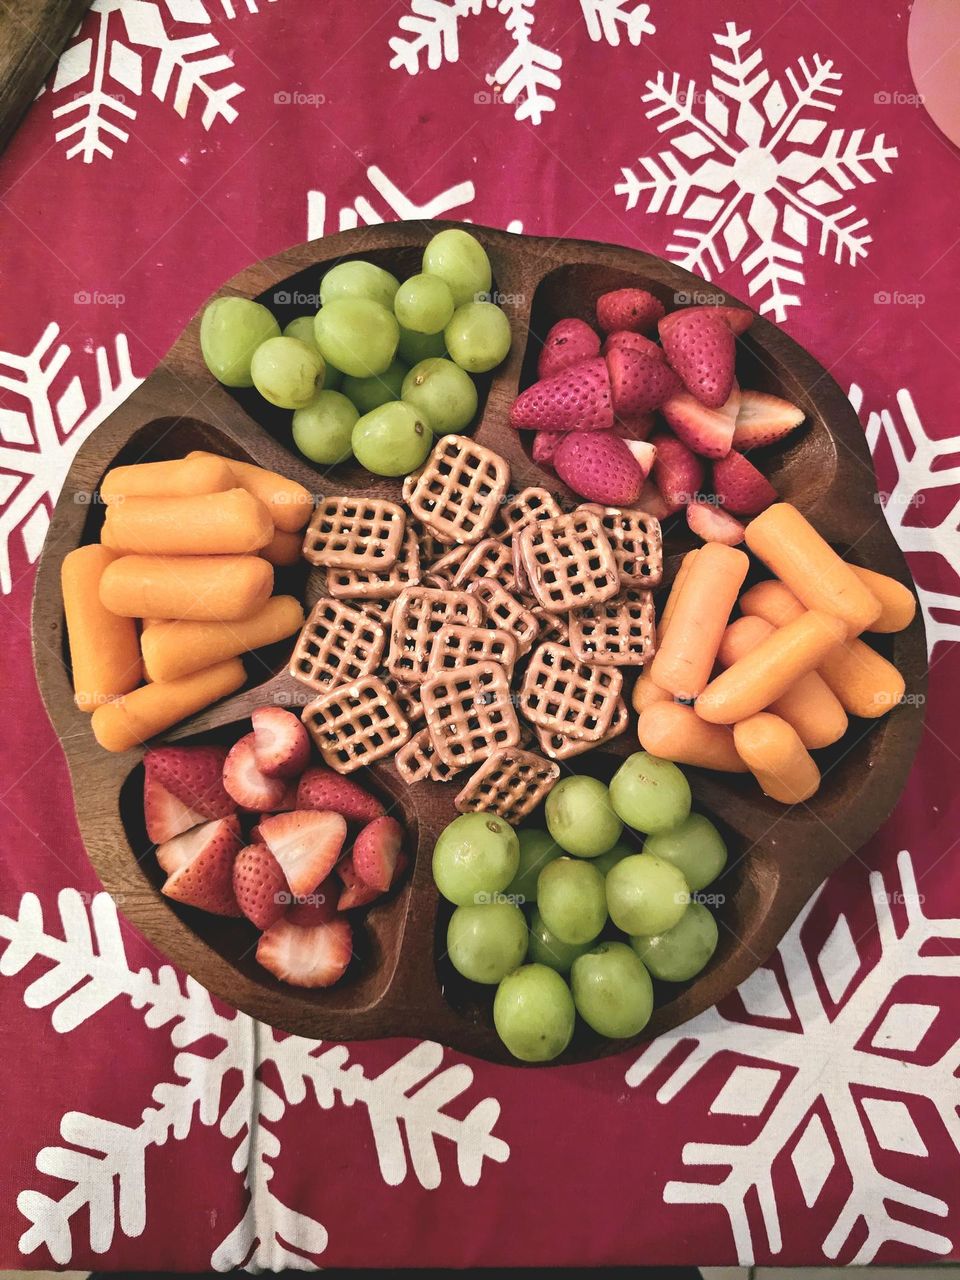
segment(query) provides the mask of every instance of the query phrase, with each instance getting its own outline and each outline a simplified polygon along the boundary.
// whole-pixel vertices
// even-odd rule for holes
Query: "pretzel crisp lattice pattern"
[[[302,719],[328,766],[341,773],[348,773],[394,753],[410,739],[410,728],[396,700],[382,680],[375,676],[369,676],[349,684],[339,686],[320,696],[303,709]]]
[[[520,737],[520,728],[511,695],[510,684],[503,666],[493,660],[468,665],[453,672],[439,672],[423,684],[422,697],[427,723],[437,754],[450,767],[461,768],[486,758],[494,748],[518,745]]]
[[[383,571],[391,567],[399,555],[407,516],[400,505],[386,500],[361,497],[334,497],[326,499],[317,506],[304,537],[302,554],[312,565],[335,568]]]
[[[518,534],[520,552],[532,594],[546,610],[556,613],[567,612],[610,599],[619,592],[620,582],[613,550],[596,515],[578,510],[569,514],[527,524]]]
[[[441,438],[409,492],[408,502],[411,512],[432,532],[442,540],[471,544],[481,539],[492,524],[509,485],[510,471],[505,459],[466,437],[450,434]]]
[[[570,649],[551,641],[539,646],[531,656],[520,692],[520,710],[531,723],[550,732],[595,742],[604,737],[610,727],[622,687],[622,673],[614,667],[593,667],[579,661]]]
[[[317,692],[322,692],[334,685],[357,679],[374,672],[379,666],[386,642],[386,627],[368,611],[339,600],[321,598],[314,606],[298,638],[290,663],[290,674]]]
[[[517,824],[540,804],[559,778],[560,769],[558,765],[517,747],[496,750],[490,757],[471,777],[455,799],[455,807],[462,813],[474,811],[493,811],[510,824]]]

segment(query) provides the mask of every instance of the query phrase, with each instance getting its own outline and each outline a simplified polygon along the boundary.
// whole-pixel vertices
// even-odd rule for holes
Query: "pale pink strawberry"
[[[608,430],[613,424],[613,414],[609,376],[605,359],[599,356],[566,369],[552,377],[536,382],[518,397],[510,409],[509,424],[518,429],[544,431],[577,431]]]
[[[253,710],[251,718],[254,735],[254,753],[257,767],[261,773],[270,778],[289,778],[299,776],[310,762],[310,740],[305,727],[297,716],[279,706],[264,706]]]
[[[612,351],[618,349],[627,349],[632,350],[638,354],[661,360],[666,359],[663,349],[654,341],[637,333],[627,330],[618,330],[607,335],[601,350],[603,355],[607,355]]]
[[[748,390],[742,392],[736,423],[733,442],[737,449],[743,452],[772,443],[784,437],[801,424],[806,416],[802,408],[786,400],[763,392]]]
[[[643,482],[645,482],[652,469],[657,453],[656,447],[652,442],[624,439],[624,442],[638,464],[640,468]]]
[[[668,507],[673,511],[695,500],[702,486],[704,471],[703,463],[685,444],[674,436],[666,433],[657,433],[650,442],[656,447],[656,459],[653,466],[653,478]]]
[[[223,764],[223,785],[232,798],[241,808],[252,811],[280,811],[289,804],[292,791],[288,779],[267,777],[257,768],[255,752],[255,735],[251,732],[238,740],[230,750]]]
[[[745,308],[725,305],[713,305],[679,309],[666,315],[659,325],[661,336],[665,327],[669,327],[676,319],[682,316],[700,312],[712,315],[721,320],[728,326],[735,336],[740,335],[750,328],[755,317],[753,312]]]
[[[743,541],[745,533],[744,526],[731,515],[721,510],[712,502],[701,499],[687,506],[687,521],[691,531],[706,542],[717,542],[735,546]]]
[[[344,886],[337,904],[339,912],[367,905],[381,896],[381,891],[368,885],[358,874],[354,865],[352,854],[338,863],[337,873]]]
[[[307,810],[283,813],[264,818],[259,823],[261,837],[278,862],[293,894],[299,896],[311,894],[330,873],[337,861],[346,836],[346,823],[342,815],[331,812]]]
[[[554,463],[558,476],[577,494],[591,501],[614,505],[629,505],[635,501],[643,484],[644,472],[625,441],[609,432],[572,432],[563,438],[555,454]]]
[[[661,521],[665,520],[679,510],[681,506],[668,504],[652,477],[648,477],[634,505],[643,511]]]
[[[668,360],[686,387],[704,406],[718,408],[728,400],[734,384],[735,368],[735,336],[722,319],[700,308],[673,313],[670,323],[661,326],[661,340]]]
[[[241,914],[233,889],[232,876],[233,864],[242,844],[238,819],[232,815],[196,827],[159,847],[157,853],[159,864],[169,874],[161,890],[165,895],[181,903],[218,915],[235,917]]]
[[[618,415],[612,429],[616,435],[625,440],[647,441],[654,427],[654,417],[651,412],[631,415]]]
[[[363,828],[355,841],[352,855],[354,869],[364,882],[379,891],[386,891],[392,882],[404,835],[403,829],[397,820],[387,815],[376,819]]]
[[[764,475],[745,457],[734,448],[726,457],[715,462],[713,468],[713,487],[719,503],[725,510],[740,515],[756,515],[778,500],[776,491]]]
[[[380,801],[354,781],[327,768],[317,766],[306,771],[301,778],[297,791],[296,808],[302,810],[327,810],[340,814],[349,822],[368,823],[384,814],[384,806]]]
[[[553,325],[546,335],[538,360],[537,370],[539,379],[550,378],[565,369],[597,355],[600,349],[600,339],[594,330],[582,320],[575,318],[565,318]]]
[[[664,360],[653,358],[621,346],[609,352],[605,358],[609,372],[611,393],[616,416],[626,416],[647,413],[659,408],[680,386],[679,377]]]
[[[264,843],[255,842],[240,850],[233,864],[232,883],[236,900],[243,914],[261,930],[268,928],[284,914],[291,899],[290,890],[279,864]]]
[[[144,755],[144,814],[148,836],[153,843],[159,843],[205,821],[227,816],[235,811],[237,805],[224,789],[222,774],[226,748],[215,746],[199,746],[185,747],[172,746],[151,749]]]
[[[550,431],[538,431],[534,437],[531,449],[532,460],[542,466],[553,467],[553,460],[557,447],[563,438],[562,433]]]
[[[282,981],[303,988],[325,988],[334,985],[345,973],[352,955],[352,933],[346,917],[338,916],[334,920],[309,927],[298,926],[286,919],[279,920],[263,933],[258,944],[256,957],[261,966]]]
[[[596,312],[598,325],[606,333],[621,330],[640,332],[651,331],[663,316],[665,309],[662,303],[650,292],[637,288],[623,288],[600,295],[597,301]]]
[[[163,786],[148,770],[144,775],[143,808],[146,829],[149,841],[158,845],[171,839],[208,820],[206,815],[185,805]]]
[[[736,383],[726,403],[718,409],[708,408],[688,391],[679,391],[665,402],[661,411],[668,424],[679,438],[694,452],[706,457],[719,458],[726,456],[732,444],[740,398],[740,393]]]
[[[295,899],[285,912],[285,919],[300,927],[307,927],[330,921],[338,915],[338,902],[341,892],[341,884],[336,875],[331,873],[310,893]]]

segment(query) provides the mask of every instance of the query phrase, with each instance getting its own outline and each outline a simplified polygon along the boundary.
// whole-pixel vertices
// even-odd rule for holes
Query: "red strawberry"
[[[146,829],[149,840],[158,845],[173,838],[208,819],[205,815],[185,805],[155,779],[148,769],[144,778],[143,806]]]
[[[707,408],[688,391],[676,392],[662,407],[663,416],[678,437],[694,452],[712,458],[724,458],[731,448],[740,396],[736,384],[727,402],[719,409]]]
[[[696,312],[702,312],[712,315],[721,320],[728,326],[735,336],[741,335],[752,325],[754,318],[754,313],[742,307],[736,307],[724,305],[714,305],[685,308],[669,313],[660,323],[661,338],[664,328],[669,327],[677,318]]]
[[[803,422],[805,415],[803,410],[790,402],[766,393],[755,391],[742,391],[733,440],[738,450],[745,452],[781,439]]]
[[[348,821],[365,823],[383,815],[384,808],[380,801],[353,781],[327,768],[315,767],[304,772],[297,789],[296,806],[297,810],[325,810],[340,814]]]
[[[277,814],[263,819],[259,824],[262,838],[278,862],[294,895],[301,896],[311,893],[330,872],[337,861],[346,836],[346,822],[342,816],[331,811],[299,811]]]
[[[606,333],[621,330],[640,332],[652,330],[664,314],[665,308],[657,298],[646,290],[635,288],[623,288],[602,295],[597,299],[596,312],[598,325]]]
[[[654,425],[654,416],[648,412],[641,414],[618,416],[612,429],[617,436],[625,440],[646,441],[649,437]]]
[[[308,927],[334,919],[338,912],[338,901],[341,891],[340,883],[332,872],[310,893],[295,900],[285,913],[285,919],[300,927]]]
[[[756,515],[777,500],[777,492],[767,479],[749,460],[733,448],[726,457],[715,462],[713,468],[713,487],[720,505],[728,511],[742,515]]]
[[[376,819],[362,829],[355,842],[352,855],[354,869],[361,879],[372,888],[385,892],[392,882],[398,856],[400,851],[404,833],[400,823],[387,815]]]
[[[343,884],[343,888],[337,904],[338,910],[343,911],[367,905],[380,896],[381,891],[370,886],[357,874],[352,854],[338,864],[337,872]]]
[[[653,478],[668,507],[675,510],[695,500],[703,482],[704,468],[700,459],[681,441],[674,436],[662,432],[653,437],[652,443],[656,449],[656,458],[653,465]]]
[[[277,978],[292,985],[307,988],[324,988],[334,985],[343,975],[349,964],[352,953],[352,935],[349,923],[343,916],[309,927],[299,926],[286,919],[277,920],[261,937],[256,952],[257,961]]]
[[[539,356],[537,369],[539,379],[550,378],[565,369],[597,355],[600,349],[600,339],[593,329],[582,320],[574,318],[567,318],[559,321],[548,331]]]
[[[719,409],[728,399],[734,384],[735,364],[735,339],[731,330],[721,319],[704,310],[691,309],[673,314],[677,317],[661,327],[661,338],[667,359],[686,387],[703,405]]]
[[[157,854],[161,867],[169,873],[161,892],[177,901],[218,915],[235,917],[241,914],[233,889],[232,874],[234,860],[241,846],[239,822],[235,815],[206,823],[178,836],[158,848]]]
[[[661,360],[666,358],[663,349],[654,341],[637,333],[627,330],[620,330],[609,334],[606,338],[601,349],[604,356],[617,349],[627,349],[632,350],[638,354]]]
[[[509,424],[518,429],[561,431],[607,430],[612,426],[613,418],[609,378],[606,361],[599,356],[566,369],[552,377],[536,382],[518,397],[510,409]]]
[[[707,542],[717,542],[732,546],[736,545],[743,541],[745,532],[744,526],[731,515],[721,510],[711,501],[700,499],[687,506],[687,521],[691,531]]]
[[[563,437],[557,449],[554,459],[557,474],[575,493],[591,501],[615,505],[629,505],[635,501],[643,484],[644,472],[625,441],[610,432],[573,432]]]
[[[179,819],[184,822],[193,814],[199,814],[190,824],[227,816],[235,811],[236,805],[223,787],[222,772],[227,749],[217,746],[171,747],[153,748],[144,755],[145,779],[145,812],[148,834],[155,843],[170,836],[155,834],[150,829],[157,822],[161,831],[165,824],[168,828],[177,811],[156,788],[161,788],[188,810],[190,814],[182,814]],[[146,813],[148,802],[153,813],[152,817]],[[162,809],[165,819],[159,816]],[[180,831],[188,828],[180,825]]]
[[[538,431],[534,437],[531,452],[532,460],[543,466],[552,466],[556,449],[563,437],[561,433],[550,431]]]
[[[240,739],[230,750],[223,765],[223,782],[227,792],[241,808],[253,811],[274,811],[283,809],[290,799],[288,780],[281,778],[270,778],[261,773],[256,764],[254,733],[249,733]]]
[[[618,416],[646,413],[658,408],[679,388],[680,382],[677,375],[665,361],[642,355],[625,347],[617,347],[606,356],[614,408]]]
[[[283,872],[270,850],[262,843],[252,843],[239,851],[233,866],[232,881],[235,897],[242,913],[261,930],[267,929],[284,914],[291,899],[290,890]]]
[[[299,776],[310,762],[310,741],[305,727],[297,716],[277,706],[263,706],[253,711],[251,718],[254,735],[254,754],[257,767],[264,776],[271,778],[287,778]]]
[[[668,504],[653,479],[648,478],[645,482],[640,494],[635,504],[639,509],[661,521],[666,519],[680,509],[678,505]]]

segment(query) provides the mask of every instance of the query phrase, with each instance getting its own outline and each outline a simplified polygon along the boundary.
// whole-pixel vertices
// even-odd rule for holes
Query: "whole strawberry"
[[[724,321],[707,310],[692,309],[673,314],[660,325],[660,335],[667,358],[689,392],[706,407],[718,408],[728,400],[734,384],[735,364],[735,336]]]
[[[725,457],[716,461],[713,467],[713,485],[719,504],[727,511],[740,515],[756,515],[778,500],[776,491],[764,475],[745,457],[734,448]]]
[[[303,773],[297,789],[296,808],[300,810],[330,811],[342,815],[347,821],[367,823],[383,815],[384,807],[380,801],[352,780],[327,768],[316,766]]]
[[[659,491],[670,508],[675,510],[694,501],[702,485],[704,474],[703,462],[681,441],[668,433],[659,433],[650,440],[656,449],[656,457],[653,466],[653,478]]]
[[[601,295],[596,302],[597,325],[606,333],[621,330],[640,332],[652,331],[664,314],[665,308],[657,298],[646,290],[635,288],[624,288]]]
[[[645,472],[626,443],[612,432],[573,432],[563,438],[554,455],[554,465],[558,475],[574,492],[590,501],[619,506],[633,504],[639,495],[645,476]]]
[[[649,413],[661,406],[680,386],[679,377],[665,360],[645,355],[624,346],[619,346],[610,351],[605,358],[608,367],[612,400],[616,415],[621,418]]]
[[[588,431],[609,430],[614,419],[606,360],[598,356],[566,369],[552,377],[538,381],[521,393],[510,410],[509,421],[514,428],[542,431]]]
[[[565,318],[553,325],[547,334],[538,361],[537,372],[540,379],[552,377],[567,368],[597,355],[600,349],[600,339],[593,329],[582,320],[575,318]]]

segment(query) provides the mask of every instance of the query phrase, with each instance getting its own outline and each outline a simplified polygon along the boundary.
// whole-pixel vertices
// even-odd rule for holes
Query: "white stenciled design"
[[[515,118],[539,126],[545,114],[556,109],[555,95],[561,87],[562,56],[537,42],[535,36],[536,0],[410,0],[409,11],[398,20],[399,33],[390,38],[391,69],[404,69],[413,76],[425,66],[433,71],[444,63],[463,61],[460,50],[460,28],[463,20],[480,15],[484,9],[495,10],[503,19],[503,26],[511,49],[492,73],[484,67],[471,68],[476,76],[475,102],[479,104],[503,103],[514,107]],[[649,19],[650,5],[632,0],[579,0],[589,39],[617,47],[623,39],[635,46],[656,29]]]
[[[282,1038],[245,1015],[221,1013],[201,986],[188,977],[183,983],[171,966],[133,971],[128,964],[115,904],[104,892],[89,899],[67,888],[57,898],[62,936],[47,931],[38,897],[24,894],[17,918],[0,915],[0,939],[8,942],[0,960],[0,976],[10,978],[36,962],[48,962],[23,992],[28,1009],[50,1009],[53,1029],[68,1033],[118,999],[126,998],[150,1028],[166,1028],[177,1052],[173,1079],[157,1083],[139,1124],[130,1125],[72,1110],[62,1116],[59,1145],[45,1147],[37,1154],[37,1169],[66,1188],[60,1197],[25,1189],[17,1205],[29,1224],[19,1245],[26,1256],[45,1245],[58,1266],[68,1264],[74,1253],[74,1230],[88,1222],[90,1248],[99,1254],[108,1250],[117,1232],[136,1238],[146,1227],[149,1198],[145,1160],[151,1147],[187,1137],[194,1124],[216,1127],[234,1146],[233,1168],[249,1194],[246,1211],[214,1250],[210,1264],[221,1272],[242,1266],[252,1270],[312,1269],[328,1244],[325,1226],[280,1200],[270,1187],[275,1165],[284,1157],[280,1140],[269,1126],[308,1098],[322,1110],[355,1105],[366,1110],[384,1182],[395,1187],[411,1176],[426,1189],[440,1184],[442,1146],[454,1149],[460,1180],[469,1187],[478,1184],[485,1160],[505,1162],[509,1146],[493,1132],[501,1110],[495,1098],[482,1098],[463,1116],[447,1112],[473,1086],[473,1070],[463,1062],[443,1066],[444,1050],[429,1041],[420,1043],[376,1077],[368,1077],[359,1063],[350,1063],[348,1048],[290,1036]],[[228,1102],[224,1094],[227,1074],[240,1073],[240,1089]],[[280,1084],[262,1080],[259,1068],[270,1063]],[[210,1037],[218,1043],[214,1052],[196,1048]]]
[[[22,554],[30,564],[37,559],[48,527],[50,514],[76,452],[98,424],[126,398],[140,381],[132,372],[126,337],[118,335],[110,351],[103,347],[95,349],[96,400],[89,400],[69,345],[57,342],[59,326],[50,322],[31,352],[24,356],[0,351],[0,590],[8,595],[13,587],[13,562]]]
[[[863,390],[854,383],[848,395],[864,426],[868,444],[873,454],[885,440],[896,468],[896,482],[882,497],[883,512],[900,547],[907,555],[924,553],[942,556],[946,576],[951,577],[960,560],[960,457],[954,436],[937,440],[928,436],[909,390],[901,387],[896,396],[897,414],[888,408],[870,409],[865,418]],[[947,591],[930,590],[917,585],[917,592],[924,614],[929,655],[939,642],[960,641],[960,595]],[[953,489],[955,497],[942,517],[933,517],[936,523],[926,523],[926,497],[931,491]]]
[[[98,155],[111,159],[116,143],[125,143],[138,110],[129,100],[141,97],[146,89],[184,118],[191,107],[199,103],[203,127],[209,130],[218,118],[231,123],[238,116],[234,100],[244,88],[229,76],[234,66],[232,58],[222,51],[217,35],[209,29],[193,34],[168,35],[167,26],[176,23],[209,28],[216,10],[213,0],[92,0],[93,18],[79,28],[77,36],[60,58],[51,86],[52,93],[66,96],[52,112],[57,125],[56,139],[67,144],[66,158],[80,157],[88,164]],[[257,13],[257,0],[220,0],[220,9],[228,20],[241,11]]]
[[[818,254],[854,265],[868,253],[867,222],[847,196],[856,185],[873,183],[878,172],[889,173],[898,149],[885,145],[883,133],[867,142],[864,129],[829,129],[825,117],[836,110],[841,96],[841,75],[830,58],[802,57],[784,72],[785,85],[765,68],[761,48],[748,49],[752,33],[727,22],[726,31],[713,35],[719,50],[712,57],[711,87],[704,91],[675,72],[659,71],[640,99],[661,134],[671,133],[670,148],[639,158],[641,173],[626,167],[614,191],[625,197],[627,210],[644,201],[648,211],[682,218],[666,251],[679,264],[709,279],[730,265],[737,263],[760,312],[783,322],[789,308],[799,305],[805,251],[811,246]]]
[[[955,1243],[938,1229],[950,1210],[947,1201],[920,1188],[930,1180],[926,1166],[918,1159],[911,1182],[901,1160],[896,1177],[884,1171],[883,1151],[918,1157],[927,1151],[913,1118],[917,1107],[933,1108],[960,1155],[960,1036],[938,1056],[921,1052],[933,1022],[949,1016],[931,980],[960,980],[960,920],[926,917],[909,854],[900,852],[898,886],[888,888],[879,872],[869,876],[881,954],[872,967],[842,914],[817,955],[809,955],[800,935],[821,893],[808,903],[779,946],[785,982],[783,989],[772,968],[761,968],[739,990],[750,1021],[735,1021],[714,1008],[652,1043],[626,1074],[627,1084],[642,1088],[670,1055],[673,1068],[655,1096],[668,1105],[707,1064],[735,1060],[703,1121],[705,1140],[683,1145],[683,1165],[705,1170],[705,1181],[668,1181],[663,1192],[666,1203],[720,1206],[728,1215],[740,1264],[751,1264],[758,1252],[780,1253],[783,1205],[818,1207],[817,1220],[831,1223],[819,1245],[826,1259],[836,1259],[854,1235],[861,1241],[847,1264],[868,1265],[888,1241],[939,1256],[951,1251]],[[742,1140],[709,1142],[709,1115],[743,1117]],[[927,999],[918,1005],[897,994],[901,980],[927,978]],[[783,1158],[787,1152],[799,1195],[793,1196]],[[845,1175],[825,1190],[842,1163]],[[680,1061],[673,1052],[683,1044],[690,1050]]]

